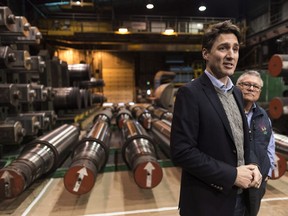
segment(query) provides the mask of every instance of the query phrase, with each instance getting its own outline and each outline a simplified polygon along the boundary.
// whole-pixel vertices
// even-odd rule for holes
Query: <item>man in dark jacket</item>
[[[265,193],[267,181],[272,175],[272,171],[275,167],[275,141],[273,133],[272,128],[271,122],[265,110],[256,103],[259,99],[262,87],[263,87],[263,81],[259,72],[250,70],[243,73],[238,79],[236,84],[241,90],[243,94],[244,102],[244,109],[247,119],[249,128],[250,136],[250,157],[258,163],[260,168],[260,171],[262,175],[262,181],[261,185],[259,189],[251,188],[249,191],[250,203],[248,207],[245,216],[256,216],[259,212],[261,201]]]
[[[179,208],[180,216],[243,216],[245,209],[245,189],[251,187],[260,187],[262,177],[255,161],[250,161],[249,150],[249,138],[247,121],[243,109],[243,99],[241,91],[233,86],[230,76],[234,73],[239,57],[240,37],[239,28],[229,21],[225,21],[211,26],[203,35],[202,55],[206,63],[206,70],[201,76],[178,89],[175,102],[171,132],[171,157],[174,164],[182,168]]]

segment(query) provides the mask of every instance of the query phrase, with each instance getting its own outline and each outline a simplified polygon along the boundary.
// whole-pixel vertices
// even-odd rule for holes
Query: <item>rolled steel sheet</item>
[[[94,186],[97,175],[104,167],[107,162],[109,156],[110,140],[111,131],[110,130],[110,121],[112,117],[112,112],[108,109],[99,112],[96,117],[95,122],[93,127],[90,131],[87,137],[81,140],[77,145],[73,153],[72,162],[67,172],[64,177],[64,183],[65,187],[69,192],[73,194],[80,195],[84,194],[90,191]]]
[[[74,147],[78,140],[79,134],[79,129],[72,125],[64,124],[58,128],[26,145],[22,152],[20,154],[11,164],[4,168],[0,170],[0,196],[7,199],[16,197],[26,189],[34,180],[38,178],[44,174],[51,172],[57,168],[66,158],[71,149]]]
[[[271,76],[276,77],[280,76],[287,77],[288,75],[288,55],[274,54],[270,59],[268,63],[268,70]]]
[[[288,114],[288,98],[284,97],[274,97],[269,103],[269,113],[271,118],[274,119],[279,119],[281,116],[286,115]]]
[[[174,85],[171,83],[166,83],[161,85],[157,88],[156,88],[154,93],[155,97],[155,104],[159,107],[161,107],[167,109],[171,108],[172,102],[173,104],[174,89]]]
[[[122,147],[122,156],[125,162],[129,168],[133,171],[134,175],[134,179],[136,183],[139,187],[147,189],[152,188],[156,186],[161,182],[163,175],[162,169],[157,161],[156,156],[156,150],[153,141],[142,126],[137,121],[133,120],[125,120],[122,130],[123,136],[125,141]]]

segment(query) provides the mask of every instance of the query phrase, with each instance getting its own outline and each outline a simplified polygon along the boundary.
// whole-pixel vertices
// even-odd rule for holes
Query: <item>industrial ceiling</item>
[[[0,0],[0,5],[6,5],[14,11],[16,15],[21,15],[26,17],[32,25],[38,26],[43,35],[43,39],[51,45],[64,46],[79,49],[98,49],[132,51],[199,51],[199,46],[201,43],[201,34],[200,30],[196,35],[191,33],[191,27],[196,23],[209,23],[227,19],[237,20],[245,15],[245,4],[246,0],[220,0],[222,1],[208,0],[204,1],[200,0],[81,0],[77,2],[76,0],[21,0],[8,0],[4,1]],[[153,28],[153,24],[161,25],[162,21],[166,27],[171,26],[175,27],[176,34],[168,37]],[[137,30],[132,30],[132,34],[123,35],[115,34],[116,29],[124,24],[137,26]],[[101,30],[92,31],[91,28],[96,28],[97,23],[104,23],[102,22],[111,23],[111,27]],[[52,27],[57,22],[62,22],[61,28],[56,31]],[[154,4],[154,8],[150,10],[146,9],[146,3],[150,2]],[[207,8],[205,11],[201,12],[197,8],[203,3]],[[45,25],[40,23],[41,19],[45,21]],[[77,26],[81,25],[81,31],[79,31]],[[63,30],[67,22],[69,26]],[[88,28],[88,22],[91,23],[89,29]],[[139,26],[142,28],[140,31]]]

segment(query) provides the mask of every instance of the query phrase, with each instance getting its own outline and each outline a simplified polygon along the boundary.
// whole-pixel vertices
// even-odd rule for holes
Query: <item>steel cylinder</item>
[[[155,108],[152,112],[152,116],[155,118],[157,118],[161,120],[166,120],[170,122],[172,122],[173,115],[172,113],[167,111],[166,109],[160,108]]]
[[[88,91],[85,89],[80,89],[81,99],[81,107],[83,108],[87,108],[88,106],[88,102],[89,98],[88,98],[89,96]]]
[[[38,178],[42,175],[50,172],[56,169],[66,158],[68,154],[78,140],[79,134],[79,130],[76,126],[64,124],[51,132],[38,138],[32,142],[26,145],[20,154],[11,164],[4,168],[0,170],[0,196],[4,198],[13,198],[17,196],[25,190],[34,180]]]
[[[288,98],[286,97],[274,97],[269,103],[269,113],[271,118],[274,119],[279,119],[281,116],[286,115],[288,114]]]
[[[78,83],[80,89],[81,88],[88,89],[91,88],[104,87],[105,85],[105,84],[104,80],[100,79],[95,80],[81,81]]]
[[[127,109],[123,107],[119,108],[118,109],[118,110],[116,114],[116,123],[119,129],[122,129],[123,125],[126,120],[131,119],[133,118],[131,112]]]
[[[156,158],[156,150],[153,141],[147,133],[145,129],[140,125],[140,123],[134,120],[125,120],[122,130],[123,136],[125,141],[122,147],[122,156],[125,162],[129,168],[133,171],[134,175],[134,179],[137,185],[142,188],[152,188],[156,186],[161,182],[163,175],[162,169],[158,162]]]
[[[271,76],[276,77],[280,76],[287,77],[288,75],[288,55],[274,54],[270,59],[268,63],[268,70]]]
[[[170,158],[170,139],[171,127],[171,123],[168,121],[166,120],[154,119],[152,121],[151,131],[157,142],[157,143],[166,155],[166,156]]]
[[[141,106],[137,104],[136,104],[129,106],[129,108],[134,118],[146,129],[150,129],[151,127],[151,119],[152,121],[151,113],[146,109],[145,109]]]
[[[92,93],[91,96],[92,104],[101,104],[107,101],[107,99],[103,94],[99,93]]]
[[[81,96],[80,89],[76,87],[69,87],[65,88],[53,88],[54,91],[55,89],[54,103],[54,107],[56,110],[63,109],[81,109]]]
[[[112,111],[107,109],[101,111],[97,114],[95,118],[95,122],[93,127],[88,134],[88,136],[80,141],[77,146],[73,152],[72,158],[72,162],[69,168],[64,177],[64,183],[65,187],[69,192],[73,194],[80,195],[84,194],[90,191],[94,186],[97,175],[104,167],[107,161],[109,156],[110,140],[111,131],[110,130],[110,123],[112,116]]]
[[[78,83],[85,80],[88,81],[90,80],[92,73],[92,69],[90,65],[88,64],[69,64],[68,66],[70,81],[70,85],[74,86],[75,83]]]

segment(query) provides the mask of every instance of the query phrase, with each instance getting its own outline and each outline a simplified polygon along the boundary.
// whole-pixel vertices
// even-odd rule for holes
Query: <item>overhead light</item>
[[[169,28],[165,29],[166,30],[162,33],[165,35],[174,35],[175,33],[173,28]]]
[[[155,6],[151,3],[148,3],[146,6],[147,9],[153,9],[154,7]]]
[[[121,27],[118,29],[118,33],[121,34],[127,34],[128,33],[128,29],[125,27]]]
[[[202,12],[206,10],[206,6],[202,4],[201,4],[198,9],[198,10]]]

